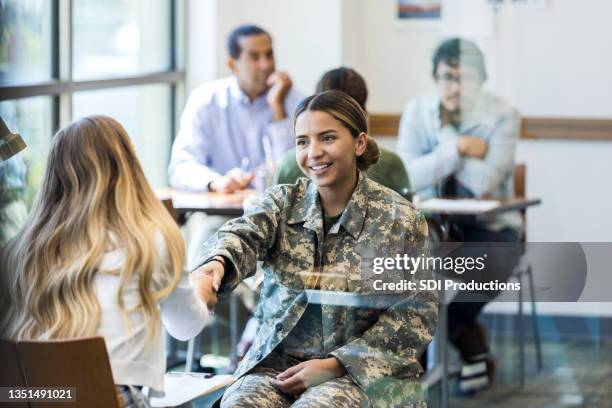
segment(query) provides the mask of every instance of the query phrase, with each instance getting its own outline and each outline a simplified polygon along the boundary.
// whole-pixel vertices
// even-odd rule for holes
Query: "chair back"
[[[526,198],[526,164],[516,164],[514,171],[514,192],[516,198]],[[526,210],[524,207],[520,212],[523,223],[526,224]],[[521,240],[522,242],[526,242],[526,230],[522,235]]]
[[[171,197],[165,197],[167,198],[162,198],[162,203],[167,210],[175,221],[177,221],[178,217],[177,216],[176,209],[174,208],[173,201]]]
[[[21,341],[17,343],[17,349],[23,373],[28,387],[74,387],[76,391],[76,402],[54,402],[52,407],[63,408],[119,408],[119,404],[104,339],[99,337],[71,340],[35,341]],[[51,405],[47,402],[31,402],[30,407],[35,408],[47,408]]]
[[[526,195],[526,164],[516,164],[514,171],[514,193],[517,198],[524,198]]]
[[[0,339],[0,354],[2,362],[2,369],[0,369],[0,387],[12,387],[17,388],[26,386],[25,379],[21,367],[17,350],[16,343],[9,341]],[[28,408],[31,406],[26,402],[18,402],[16,403],[11,403],[10,406],[17,408]]]

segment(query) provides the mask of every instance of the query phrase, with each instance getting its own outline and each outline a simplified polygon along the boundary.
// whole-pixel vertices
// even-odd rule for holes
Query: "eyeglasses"
[[[464,84],[469,86],[474,85],[480,84],[481,78],[477,76],[473,75],[466,75],[456,76],[449,74],[444,74],[442,75],[436,75],[436,79],[441,85],[445,86],[449,86],[453,83],[456,83],[458,85]]]

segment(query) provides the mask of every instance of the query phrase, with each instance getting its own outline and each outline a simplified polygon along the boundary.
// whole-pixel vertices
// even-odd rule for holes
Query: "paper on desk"
[[[500,205],[499,201],[493,200],[465,199],[450,199],[432,198],[422,202],[417,206],[424,211],[441,212],[464,213],[469,214],[482,213],[494,209]]]
[[[173,407],[178,406],[195,399],[214,392],[232,383],[232,375],[216,375],[210,378],[205,378],[202,373],[191,373],[185,372],[183,373],[167,373],[164,378],[165,384],[165,396],[161,398],[151,398],[151,407]]]

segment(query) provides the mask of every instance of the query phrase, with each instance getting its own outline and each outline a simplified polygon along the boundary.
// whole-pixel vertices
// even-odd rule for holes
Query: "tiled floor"
[[[491,407],[498,408],[560,408],[567,407],[612,408],[612,340],[595,336],[581,340],[575,339],[564,339],[545,336],[542,345],[544,368],[539,374],[536,369],[534,344],[528,336],[526,346],[526,383],[524,387],[519,387],[518,364],[518,343],[515,334],[507,333],[493,333],[491,343],[492,349],[497,361],[497,381],[494,387],[468,398],[452,395],[449,407],[454,408]],[[429,390],[429,404],[431,408],[439,407],[439,389],[434,387]],[[209,401],[198,401],[194,407],[208,407]]]
[[[570,341],[552,340],[543,341],[542,345],[544,368],[540,373],[536,373],[535,354],[532,344],[526,347],[527,369],[526,385],[522,389],[519,385],[518,370],[518,350],[515,339],[507,336],[496,339],[492,346],[498,362],[497,384],[490,389],[470,397],[452,397],[449,406],[453,408],[482,407],[509,408],[604,407],[612,407],[612,340],[574,340]],[[433,387],[428,395],[431,408],[439,406],[438,395],[439,389]]]

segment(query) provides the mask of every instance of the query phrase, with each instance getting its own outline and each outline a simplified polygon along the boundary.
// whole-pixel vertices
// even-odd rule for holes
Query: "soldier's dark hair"
[[[293,123],[294,129],[297,120],[300,115],[306,111],[321,111],[329,114],[337,120],[342,123],[344,127],[348,129],[353,137],[356,138],[362,133],[368,134],[368,119],[367,114],[357,101],[345,92],[334,90],[330,90],[315,94],[306,98],[299,104],[294,114]],[[371,138],[367,136],[367,143],[365,151],[362,155],[357,157],[357,166],[360,170],[364,171],[377,162],[380,156],[380,151],[376,142]]]
[[[368,91],[365,81],[361,75],[351,68],[341,67],[326,72],[319,81],[316,86],[316,92],[318,93],[329,90],[337,90],[345,92],[357,101],[364,111],[368,95]]]
[[[229,34],[227,42],[227,49],[228,53],[232,58],[237,59],[239,58],[242,50],[239,43],[240,38],[245,37],[264,34],[271,38],[270,34],[260,27],[255,25],[249,24],[245,24],[237,27]]]
[[[480,49],[474,42],[459,38],[451,38],[441,43],[434,53],[433,58],[432,76],[436,77],[439,64],[443,62],[454,68],[461,66],[471,66],[477,69],[483,81],[487,78],[484,57]]]

